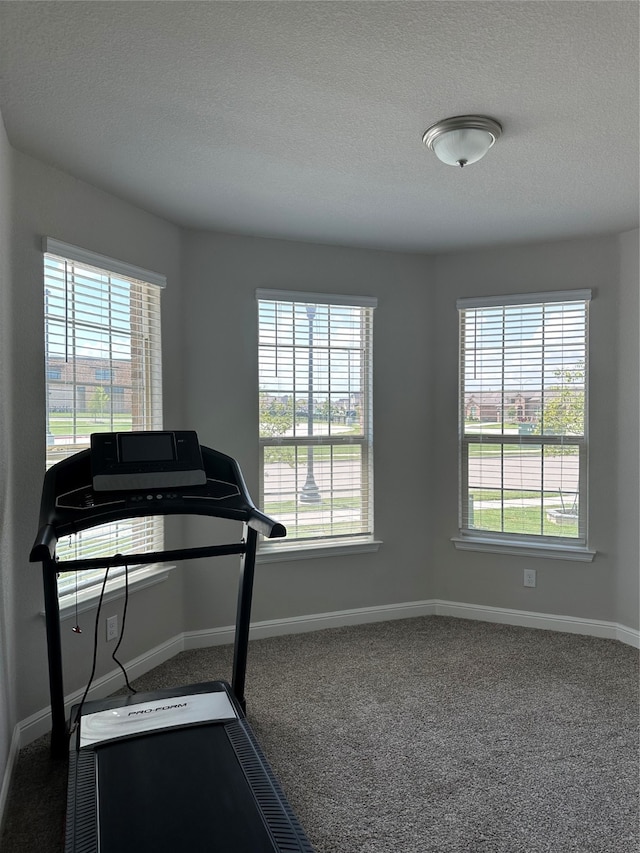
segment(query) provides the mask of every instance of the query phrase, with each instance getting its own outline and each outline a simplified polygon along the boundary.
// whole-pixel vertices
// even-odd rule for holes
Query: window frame
[[[377,298],[368,296],[350,296],[342,294],[312,293],[293,291],[256,289],[258,337],[259,348],[261,335],[260,302],[267,302],[336,307],[349,307],[371,310],[364,320],[362,352],[367,366],[363,382],[362,393],[363,430],[360,436],[341,435],[337,434],[308,436],[302,435],[269,437],[258,434],[259,454],[259,495],[260,505],[266,513],[270,510],[265,505],[265,484],[264,463],[265,449],[269,447],[289,447],[295,450],[307,447],[341,447],[357,445],[361,448],[361,475],[366,484],[366,506],[360,510],[366,513],[366,523],[361,524],[362,532],[335,536],[297,537],[288,536],[281,540],[261,540],[258,550],[258,559],[262,562],[273,562],[281,560],[375,551],[380,543],[374,537],[373,415],[373,310],[377,305]],[[258,352],[258,372],[262,368]]]
[[[71,335],[71,352],[63,357],[70,366],[71,378],[62,377],[62,399],[70,391],[73,430],[68,453],[63,448],[58,458],[63,458],[89,446],[89,441],[82,441],[84,433],[77,428],[79,389],[85,389],[87,379],[76,372],[83,359],[75,350],[75,328],[83,329],[86,325],[76,319],[73,309],[57,313],[49,304],[51,291],[55,288],[74,306],[77,269],[81,279],[84,271],[87,281],[80,289],[88,307],[102,284],[109,295],[108,305],[113,305],[112,284],[116,281],[131,285],[136,303],[137,322],[144,329],[136,334],[144,342],[142,391],[138,392],[139,406],[144,409],[142,424],[132,423],[132,428],[162,429],[162,386],[161,291],[166,285],[166,276],[44,236],[42,241],[44,284],[45,382],[46,436],[47,448],[54,444],[54,436],[50,429],[50,418],[56,409],[50,406],[51,358],[60,359],[60,354],[53,356],[50,347],[50,324],[63,328],[65,337]],[[61,573],[58,584],[60,604],[63,611],[72,608],[86,609],[101,591],[104,574],[104,569],[79,573]],[[161,550],[164,536],[164,519],[160,516],[117,522],[122,527],[131,526],[136,539],[140,534],[147,544],[133,550]],[[166,578],[167,567],[159,565],[129,566],[130,583],[137,588]],[[106,590],[109,595],[117,595],[124,584],[125,567],[114,567],[110,572]],[[116,334],[115,328],[108,322],[90,321],[87,327],[94,326],[96,337],[86,339],[97,342],[103,334]],[[111,388],[119,360],[111,354],[100,358],[109,366],[100,365],[99,370],[108,370],[111,378],[107,383]],[[62,537],[62,559],[73,559],[75,547],[71,537]],[[118,326],[117,335],[135,338],[133,319],[128,326]],[[112,419],[122,413],[111,406],[109,416],[111,429],[118,430]],[[64,263],[64,270],[54,275],[53,271],[57,262]],[[86,531],[77,538],[90,538],[91,531]],[[86,363],[84,372],[97,369]],[[47,465],[54,464],[57,459],[50,460],[47,452]],[[99,379],[90,383],[98,387]],[[131,395],[137,396],[131,384]],[[85,362],[92,356],[84,356]]]
[[[589,437],[589,310],[592,297],[591,289],[571,290],[458,299],[456,304],[459,314],[458,448],[458,533],[451,541],[459,549],[584,561],[591,561],[597,552],[590,550],[588,524],[589,514],[588,491]],[[472,309],[493,309],[574,302],[584,304],[584,376],[583,431],[582,435],[544,433],[511,435],[501,431],[491,434],[486,431],[470,432],[466,430],[466,413],[468,392],[465,387],[464,365],[466,352],[464,336],[465,312]],[[473,527],[470,519],[469,450],[474,443],[498,447],[539,447],[542,472],[546,449],[561,446],[575,447],[577,451],[577,474],[578,536],[571,536],[495,531]],[[501,416],[504,424],[504,396],[507,390],[503,376],[501,390],[494,393],[502,393]],[[506,349],[504,338],[500,350],[504,356]],[[540,495],[540,509],[544,513],[544,501]],[[507,489],[502,485],[499,490],[504,493]],[[503,496],[502,511],[505,509]]]

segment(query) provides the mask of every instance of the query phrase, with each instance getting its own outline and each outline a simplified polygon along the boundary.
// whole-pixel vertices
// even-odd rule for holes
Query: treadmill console
[[[93,489],[97,492],[125,491],[205,485],[207,481],[197,434],[193,431],[136,431],[116,433],[95,433],[91,435],[91,468]]]

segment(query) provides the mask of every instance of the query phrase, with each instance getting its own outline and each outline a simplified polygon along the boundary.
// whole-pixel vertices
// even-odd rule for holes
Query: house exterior
[[[132,413],[132,364],[130,360],[114,360],[92,357],[77,358],[68,362],[63,358],[49,356],[46,371],[48,408],[49,413],[66,413],[74,410],[89,413],[95,413],[96,409],[104,406],[105,413],[113,414]]]
[[[521,423],[533,423],[538,421],[541,410],[542,400],[540,394],[525,394],[519,391],[506,393],[490,391],[486,392],[473,392],[465,394],[465,420],[470,421],[496,423],[506,420]]]

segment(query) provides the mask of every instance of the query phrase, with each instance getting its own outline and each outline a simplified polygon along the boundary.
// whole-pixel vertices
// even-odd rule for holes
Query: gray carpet
[[[429,617],[329,630],[251,642],[247,680],[248,717],[317,853],[521,853],[639,853],[639,758],[638,651],[614,641],[439,617]],[[2,842],[2,853],[59,853],[62,849],[65,771],[48,760],[46,738],[20,752]],[[228,646],[183,653],[134,683],[141,690],[230,676],[231,654]]]

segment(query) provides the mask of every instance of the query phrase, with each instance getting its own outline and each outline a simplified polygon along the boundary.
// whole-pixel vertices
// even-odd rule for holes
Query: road
[[[527,490],[536,491],[560,491],[564,494],[572,494],[577,491],[579,478],[579,462],[577,454],[546,457],[544,461],[544,482],[541,456],[536,455],[508,456],[501,460],[500,456],[471,457],[469,461],[469,488],[496,489],[502,488],[515,491]]]

